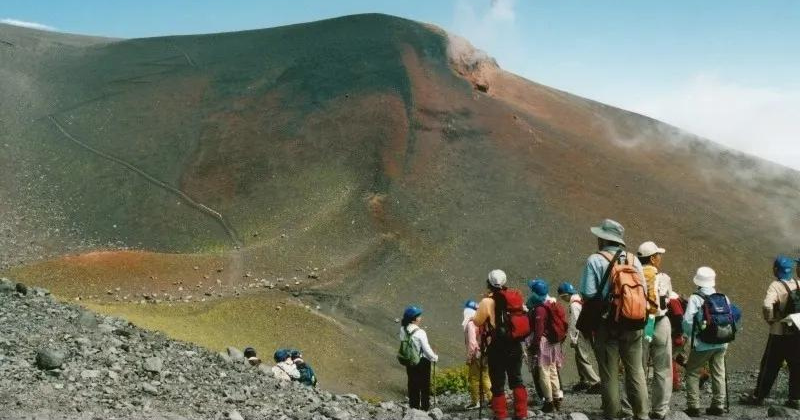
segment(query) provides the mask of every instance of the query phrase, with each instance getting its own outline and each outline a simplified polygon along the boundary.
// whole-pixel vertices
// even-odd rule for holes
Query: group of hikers
[[[279,349],[274,352],[273,357],[275,364],[269,371],[276,379],[287,382],[291,381],[315,388],[317,384],[317,378],[313,369],[304,359],[300,350],[283,349]],[[260,367],[262,362],[255,349],[251,347],[247,347],[244,351],[244,357],[251,366]]]
[[[711,405],[704,411],[711,416],[723,416],[729,409],[725,359],[728,346],[741,328],[741,310],[725,295],[716,291],[716,272],[710,267],[699,267],[692,280],[696,290],[686,299],[673,290],[671,278],[661,270],[666,250],[650,240],[642,244],[635,255],[626,251],[623,225],[608,218],[590,231],[597,237],[598,251],[588,257],[578,289],[566,281],[557,287],[557,297],[568,305],[566,310],[550,293],[550,285],[543,279],[528,280],[529,296],[524,301],[521,292],[507,287],[507,275],[501,270],[491,270],[486,279],[487,294],[478,302],[469,299],[464,305],[463,320],[471,402],[467,409],[482,409],[484,402],[488,403],[496,419],[508,419],[506,381],[511,392],[512,417],[519,420],[527,417],[529,403],[545,412],[559,411],[564,397],[560,375],[564,359],[563,343],[568,343],[574,350],[579,381],[571,391],[601,394],[604,418],[665,419],[669,411],[672,392],[681,386],[680,372],[684,370],[687,407],[685,411],[691,418],[700,416],[700,385],[710,379],[712,392]],[[773,264],[774,281],[769,285],[763,304],[763,316],[770,330],[755,389],[739,400],[741,404],[762,405],[783,365],[787,365],[789,372],[789,394],[785,406],[800,409],[800,283],[793,277],[798,260],[778,255]],[[398,360],[407,368],[409,407],[430,410],[431,368],[439,360],[420,324],[423,312],[418,306],[408,306],[403,313]],[[521,373],[524,359],[534,378],[535,397],[530,398]],[[652,395],[648,395],[647,370],[652,370]],[[590,348],[594,353],[599,373],[594,370],[589,355]],[[620,374],[623,378],[624,392],[620,393]]]

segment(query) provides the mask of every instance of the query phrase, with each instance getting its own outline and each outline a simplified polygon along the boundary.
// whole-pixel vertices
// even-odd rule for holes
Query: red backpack
[[[546,323],[545,335],[549,342],[553,344],[563,343],[567,337],[568,323],[566,317],[566,313],[562,305],[551,301],[543,303],[548,315],[548,319]]]
[[[496,338],[519,342],[523,341],[531,332],[530,323],[524,307],[524,301],[522,295],[519,291],[512,289],[505,289],[494,292],[492,296],[495,302],[495,326],[494,335]]]

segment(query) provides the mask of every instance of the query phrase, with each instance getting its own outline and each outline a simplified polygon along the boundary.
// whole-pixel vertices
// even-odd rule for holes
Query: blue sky
[[[496,58],[502,67],[538,82],[658,118],[732,147],[800,169],[800,65],[800,1],[788,0],[663,1],[619,0],[610,1],[582,0],[539,1],[535,0],[408,0],[386,1],[373,0],[213,1],[166,0],[106,1],[4,0],[0,6],[0,18],[36,23],[67,32],[118,37],[132,37],[219,32],[276,26],[356,13],[381,12],[436,24],[464,37]]]

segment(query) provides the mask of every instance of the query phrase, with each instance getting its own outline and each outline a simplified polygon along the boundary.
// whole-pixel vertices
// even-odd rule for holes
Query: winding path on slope
[[[221,213],[202,203],[195,200],[183,191],[168,184],[158,179],[134,165],[124,160],[97,149],[90,145],[78,139],[68,132],[62,124],[58,121],[54,115],[50,114],[48,118],[62,134],[65,137],[82,148],[100,157],[120,165],[139,175],[154,185],[167,191],[177,196],[189,205],[217,221],[223,228],[237,249],[241,248],[242,243],[238,235],[233,227]]]

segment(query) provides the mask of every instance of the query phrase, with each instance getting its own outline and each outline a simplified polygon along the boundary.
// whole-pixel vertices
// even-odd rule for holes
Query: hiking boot
[[[556,410],[555,409],[555,404],[551,401],[545,401],[545,402],[540,410],[544,413],[551,413]]]
[[[800,410],[800,400],[787,400],[785,404],[786,407],[797,410]]]
[[[556,411],[560,411],[563,402],[563,398],[554,398],[553,402],[554,408]]]
[[[602,386],[600,382],[599,382],[589,386],[586,391],[587,394],[596,395],[598,395],[602,393]]]
[[[579,382],[572,387],[571,390],[573,393],[577,393],[582,392],[588,390],[591,386],[591,384],[586,382]]]
[[[649,412],[649,418],[652,420],[663,420],[667,417],[666,416],[665,414],[659,414],[655,412],[651,412],[650,414]]]
[[[723,416],[726,412],[725,408],[719,407],[708,407],[710,408],[706,409],[706,414],[710,416]]]
[[[752,394],[746,394],[748,395],[744,395],[739,399],[739,403],[743,405],[756,406],[761,406],[765,403],[763,398],[759,398]]]
[[[699,408],[687,408],[687,410],[685,410],[685,413],[690,417],[699,417],[701,416],[701,412]]]

